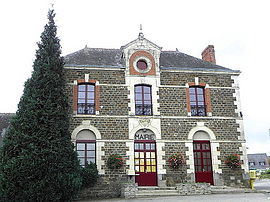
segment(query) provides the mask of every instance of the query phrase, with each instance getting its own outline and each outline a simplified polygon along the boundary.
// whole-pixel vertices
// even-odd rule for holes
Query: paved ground
[[[257,180],[254,184],[255,189],[259,191],[263,191],[265,193],[239,193],[217,194],[205,195],[183,196],[179,196],[157,197],[148,198],[128,199],[123,199],[117,198],[118,199],[96,200],[83,200],[79,202],[126,202],[124,201],[133,202],[148,202],[146,201],[155,202],[192,202],[196,201],[201,202],[270,202],[270,179],[263,179],[261,180]]]
[[[270,202],[270,193],[241,193],[237,194],[217,194],[205,195],[185,196],[178,196],[158,197],[149,198],[129,199],[117,199],[97,200],[91,200],[91,202],[126,202],[124,201],[133,202],[144,202],[148,201],[153,202]],[[82,202],[90,202],[90,200],[88,201],[79,201]]]
[[[269,190],[270,192],[270,179],[260,179],[256,180],[254,184],[254,188],[257,190]]]

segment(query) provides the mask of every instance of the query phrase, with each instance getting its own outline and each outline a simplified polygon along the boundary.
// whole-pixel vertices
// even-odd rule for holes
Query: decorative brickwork
[[[129,70],[131,75],[155,75],[156,73],[155,65],[155,61],[152,55],[149,53],[145,51],[138,51],[133,54],[132,55],[129,60]],[[136,58],[139,58],[140,57],[144,57],[149,59],[151,63],[151,68],[148,72],[144,73],[138,72],[134,66],[134,60],[135,62]]]

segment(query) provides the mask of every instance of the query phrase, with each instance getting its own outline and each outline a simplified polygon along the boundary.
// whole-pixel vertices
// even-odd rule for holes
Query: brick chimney
[[[212,45],[208,45],[204,50],[201,55],[202,55],[202,59],[206,61],[210,62],[214,64],[216,64],[215,53],[214,46]]]

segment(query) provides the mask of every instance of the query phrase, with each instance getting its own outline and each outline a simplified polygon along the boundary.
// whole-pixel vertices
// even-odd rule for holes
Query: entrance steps
[[[176,187],[156,187],[158,186],[150,187],[144,187],[140,186],[139,188],[138,186],[138,192],[136,193],[136,197],[140,198],[143,197],[160,196],[174,196],[179,195],[178,190],[177,191]]]

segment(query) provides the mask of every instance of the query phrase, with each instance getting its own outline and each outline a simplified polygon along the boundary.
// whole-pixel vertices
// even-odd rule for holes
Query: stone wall
[[[129,78],[133,81],[132,86],[135,82],[143,80],[145,84],[150,81],[151,85],[155,83],[152,94],[152,98],[155,102],[158,113],[154,113],[149,122],[152,128],[156,128],[160,133],[162,142],[164,142],[164,146],[161,150],[166,152],[163,158],[166,162],[163,166],[164,172],[160,174],[164,180],[171,178],[176,182],[183,182],[192,181],[190,174],[187,174],[187,169],[190,169],[190,165],[184,165],[180,170],[173,170],[169,168],[167,160],[169,156],[180,152],[185,155],[188,150],[184,143],[188,140],[188,134],[199,122],[212,131],[220,145],[216,153],[220,152],[220,154],[215,154],[222,164],[217,166],[223,173],[217,174],[226,185],[235,185],[243,186],[245,183],[244,176],[244,170],[240,170],[231,172],[224,164],[224,159],[226,155],[234,153],[243,154],[238,150],[241,146],[239,139],[240,134],[239,125],[236,120],[240,118],[235,111],[237,107],[235,103],[236,99],[233,95],[236,93],[235,88],[232,87],[233,81],[230,74],[170,72],[165,70],[161,70],[160,75],[160,84],[157,76],[149,78],[145,77],[135,79]],[[105,162],[101,167],[104,173],[100,178],[100,186],[83,193],[95,196],[107,193],[108,196],[119,196],[120,192],[119,184],[129,181],[126,171],[129,169],[126,164],[120,169],[112,171],[106,168],[106,162],[109,155],[114,154],[118,154],[129,160],[125,155],[127,150],[126,141],[130,139],[129,134],[129,127],[138,122],[132,120],[144,118],[129,113],[134,106],[134,94],[129,91],[131,89],[126,82],[125,71],[118,68],[114,71],[108,70],[85,68],[66,68],[66,73],[67,85],[66,92],[69,96],[69,103],[71,107],[71,118],[70,131],[81,125],[83,120],[89,120],[91,126],[94,126],[101,133],[101,140],[104,145],[101,149],[102,153],[101,160]],[[73,114],[72,108],[73,100],[73,86],[74,80],[85,79],[85,74],[89,74],[89,79],[97,80],[100,87],[99,103],[100,107],[99,113],[95,115],[81,115]],[[187,112],[186,83],[194,82],[196,76],[199,82],[208,84],[211,99],[212,115],[204,117],[189,117]],[[100,188],[100,192],[96,191]]]
[[[238,136],[240,136],[240,132],[237,131],[238,125],[235,119],[211,119],[213,118],[205,119],[194,119],[196,118],[188,119],[184,119],[166,118],[162,119],[161,120],[161,133],[162,139],[171,140],[187,140],[188,136],[190,130],[196,126],[197,122],[204,122],[204,125],[213,131],[215,135],[217,140],[238,140]]]
[[[159,110],[161,115],[164,116],[187,116],[187,112],[186,93],[185,94],[186,90],[185,88],[160,87],[159,90],[159,101],[160,105]]]
[[[127,87],[121,86],[101,86],[100,89],[100,108],[101,108],[99,112],[100,115],[115,115],[119,116],[124,115],[128,115],[128,111],[129,111],[128,107],[128,103],[129,99],[127,97],[128,94]]]
[[[199,82],[208,84],[210,86],[227,87],[231,87],[233,82],[230,75],[228,74],[219,74],[199,73],[194,73],[174,72],[170,72],[162,69],[160,78],[161,82],[161,85],[168,85],[185,86],[185,84],[190,82],[194,82],[194,78],[197,77],[199,78]]]
[[[159,87],[159,100],[160,106],[159,110],[161,115],[166,116],[187,116],[187,110],[186,91],[186,87]],[[237,100],[233,97],[233,93],[235,93],[235,89],[229,88],[224,89],[222,88],[209,88],[210,96],[211,108],[212,116],[231,117],[236,117],[239,115],[234,111],[237,107],[234,102]]]
[[[225,160],[228,155],[235,154],[242,155],[242,151],[239,151],[239,147],[241,147],[241,143],[235,143],[231,142],[229,143],[220,143],[220,158],[222,163],[220,166],[221,169],[222,167],[222,177],[224,181],[225,185],[229,186],[246,187],[248,186],[248,180],[245,175],[244,170],[239,168],[240,169],[232,169],[228,167],[225,163]]]
[[[125,74],[124,70],[107,70],[97,69],[87,68],[75,69],[65,68],[65,74],[66,82],[68,83],[72,83],[75,81],[73,80],[83,79],[85,78],[85,74],[89,74],[89,79],[94,79],[98,81],[99,81],[100,84],[125,84]]]
[[[81,116],[77,117],[72,117],[70,127],[71,133],[77,126],[81,125],[82,121],[85,120],[90,120],[91,125],[92,125],[98,129],[101,134],[101,138],[105,140],[111,140],[128,139],[128,118],[118,118],[108,117],[88,116]]]
[[[198,195],[207,194],[211,194],[211,189],[209,184],[205,183],[180,183],[176,185],[179,195]]]
[[[97,182],[94,187],[87,188],[80,191],[76,200],[89,199],[93,199],[112,198],[117,198],[121,196],[121,187],[123,183],[123,178],[119,178],[112,180],[107,176],[102,175],[102,176],[99,177]]]
[[[187,147],[186,148],[184,143],[165,143],[165,151],[166,169],[167,171],[166,176],[167,186],[173,186],[176,184],[174,183],[179,183],[186,182],[187,180],[187,165],[185,164],[178,169],[173,169],[169,167],[169,165],[168,160],[171,155],[179,154],[179,153],[183,155],[186,160],[189,158],[185,155],[188,148]]]

